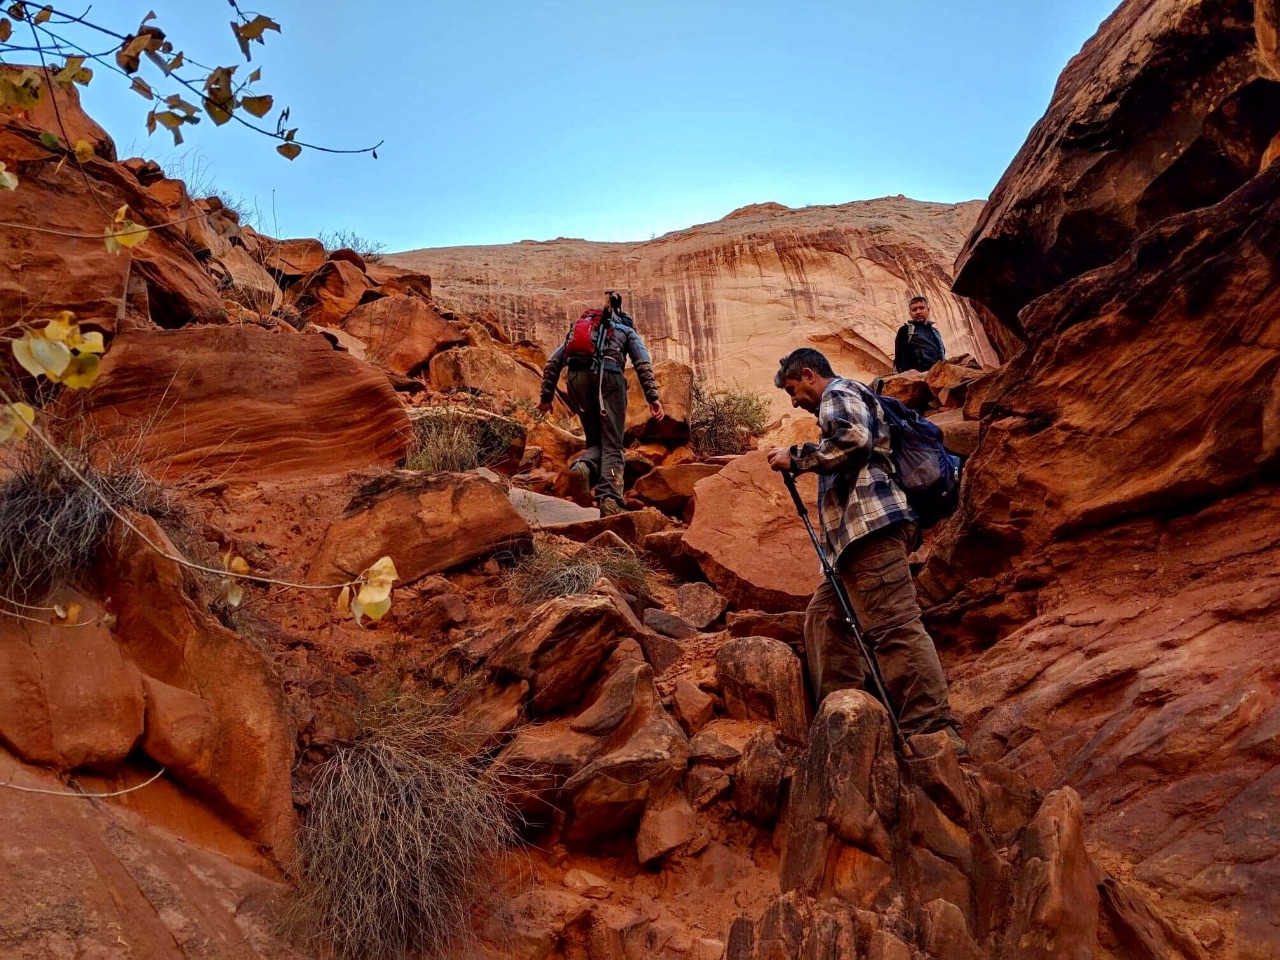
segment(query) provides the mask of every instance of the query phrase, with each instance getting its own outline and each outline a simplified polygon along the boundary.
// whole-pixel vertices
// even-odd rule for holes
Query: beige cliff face
[[[768,203],[743,208],[722,219],[641,243],[600,243],[569,239],[490,246],[425,249],[393,255],[390,261],[431,275],[435,297],[466,314],[492,313],[514,336],[553,346],[584,307],[600,303],[604,290],[618,288],[655,358],[685,361],[713,385],[742,385],[774,395],[776,412],[787,409],[786,399],[771,386],[778,359],[797,346],[813,346],[826,352],[841,373],[870,376],[890,370],[895,332],[906,319],[908,298],[918,293],[928,297],[951,356],[969,352],[985,363],[997,359],[971,305],[950,293],[952,263],[982,210],[982,202],[937,205],[899,197],[796,209]]]

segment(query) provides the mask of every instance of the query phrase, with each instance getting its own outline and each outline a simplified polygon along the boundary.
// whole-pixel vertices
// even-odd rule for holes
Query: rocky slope
[[[541,351],[512,339],[494,312],[447,309],[424,274],[229,227],[218,209],[141,160],[118,163],[107,139],[77,177],[23,117],[0,121],[0,155],[14,158],[23,217],[93,228],[97,209],[126,202],[160,227],[130,267],[39,233],[1,232],[0,308],[15,316],[51,293],[109,341],[102,377],[87,395],[40,396],[40,423],[107,470],[137,469],[163,482],[126,512],[137,531],[112,524],[82,574],[49,600],[83,607],[85,627],[0,613],[0,811],[21,828],[0,834],[0,952],[10,956],[299,956],[274,927],[300,825],[308,823],[327,765],[358,736],[362,711],[388,695],[456,698],[478,743],[473,770],[511,802],[527,844],[502,859],[476,924],[477,954],[499,960],[763,960],[850,957],[880,960],[1257,960],[1277,954],[1280,583],[1280,318],[1275,309],[1280,173],[1268,155],[1222,196],[1185,195],[1186,184],[1214,184],[1222,154],[1242,155],[1226,133],[1187,156],[1168,212],[1115,209],[1134,230],[1084,259],[1044,241],[1093,216],[1094,194],[1079,188],[1046,202],[1037,170],[1112,164],[1153,179],[1166,161],[1116,131],[1161,128],[1174,105],[1144,91],[1175,87],[1181,125],[1256,130],[1274,121],[1248,112],[1267,99],[1200,78],[1274,61],[1274,5],[1186,0],[1130,0],[1065,72],[1051,108],[997,192],[997,211],[976,226],[965,261],[994,341],[1017,354],[997,372],[953,363],[891,381],[887,389],[935,418],[966,465],[962,507],[918,556],[919,582],[974,758],[962,765],[937,737],[916,738],[910,759],[893,755],[884,710],[857,690],[806,702],[800,609],[816,577],[806,538],[762,453],[700,459],[688,442],[689,367],[670,359],[660,366],[672,422],[653,432],[640,405],[628,415],[630,513],[608,519],[554,495],[581,440],[561,423],[527,416]],[[181,568],[138,539],[218,567],[229,550],[271,579],[324,585],[391,554],[401,574],[387,618],[362,628],[335,609],[333,591],[248,586],[242,608],[226,605],[216,577]],[[593,572],[571,595],[521,602],[510,568],[532,550],[574,561],[606,549],[665,571],[646,587]],[[490,470],[410,470],[406,457],[460,423],[483,443]],[[1024,248],[1038,298],[1000,286],[1005,255]],[[766,441],[803,439],[812,421],[783,420]],[[92,130],[70,99],[61,110],[79,129]]]
[[[907,299],[916,294],[928,296],[951,355],[968,353],[986,364],[997,359],[970,304],[950,292],[952,261],[983,207],[977,202],[955,205],[924,203],[901,197],[792,210],[776,203],[742,208],[722,219],[641,243],[597,243],[568,239],[494,246],[427,249],[395,254],[389,261],[432,275],[434,294],[466,314],[489,313],[517,338],[554,346],[583,307],[599,303],[604,289],[619,289],[655,357],[678,359],[715,384],[738,384],[767,392],[781,413],[787,405],[774,396],[771,378],[779,358],[795,347],[809,345],[823,349],[845,373],[883,374],[891,367],[895,332],[906,319]]]

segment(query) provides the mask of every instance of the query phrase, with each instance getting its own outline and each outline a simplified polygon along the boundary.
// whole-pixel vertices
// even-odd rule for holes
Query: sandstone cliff
[[[584,306],[598,304],[605,289],[619,289],[656,359],[671,358],[691,364],[700,375],[717,384],[739,384],[773,394],[772,379],[779,358],[795,346],[812,345],[826,352],[843,373],[884,374],[891,366],[895,332],[907,316],[907,301],[914,293],[928,296],[951,355],[969,353],[985,363],[997,359],[971,305],[950,293],[950,265],[983,206],[977,202],[953,205],[920,202],[899,197],[796,209],[768,203],[745,207],[720,220],[639,243],[596,243],[572,239],[504,245],[416,250],[394,255],[391,261],[432,275],[434,294],[464,313],[489,312],[518,339],[527,338],[552,347]],[[786,409],[784,398],[775,400],[779,411]]]

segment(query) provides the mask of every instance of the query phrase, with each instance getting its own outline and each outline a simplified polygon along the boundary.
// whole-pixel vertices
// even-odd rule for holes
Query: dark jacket
[[[652,403],[660,398],[650,356],[638,333],[634,330],[632,318],[624,312],[618,310],[610,325],[609,334],[602,350],[601,365],[604,371],[622,374],[627,358],[631,360],[647,402]],[[544,367],[540,399],[545,403],[551,402],[562,370],[565,364],[564,347],[563,342],[552,354]]]
[[[940,333],[935,325],[929,322],[921,323],[910,321],[901,327],[896,338],[894,372],[904,372],[910,370],[928,371],[938,361],[945,359],[945,347]]]

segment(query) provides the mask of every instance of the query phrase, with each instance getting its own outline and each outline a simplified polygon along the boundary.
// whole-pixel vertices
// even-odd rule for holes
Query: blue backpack
[[[954,513],[958,505],[960,488],[960,460],[945,449],[942,430],[937,426],[894,398],[876,394],[864,385],[858,384],[878,401],[891,434],[891,456],[896,472],[896,480],[906,494],[908,503],[923,528],[931,527]]]

